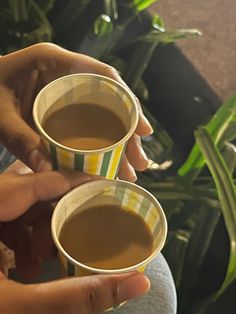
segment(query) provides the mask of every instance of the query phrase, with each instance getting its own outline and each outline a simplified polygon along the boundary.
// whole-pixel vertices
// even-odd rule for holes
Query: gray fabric
[[[145,273],[151,282],[151,288],[148,294],[135,300],[130,301],[121,307],[113,311],[112,313],[117,314],[176,314],[177,310],[176,292],[173,280],[172,275],[169,268],[167,263],[164,258],[160,253],[150,264],[146,269]]]
[[[151,282],[151,288],[148,294],[144,296],[134,300],[128,302],[124,305],[122,307],[118,308],[111,312],[106,313],[123,314],[176,314],[177,310],[177,306],[175,286],[173,280],[172,275],[169,268],[167,263],[162,254],[159,254],[148,266],[145,272]],[[45,263],[43,273],[41,277],[33,282],[41,282],[53,280],[57,279],[60,275],[60,269],[58,261],[54,261]],[[14,271],[9,274],[11,278],[18,281],[22,281]]]

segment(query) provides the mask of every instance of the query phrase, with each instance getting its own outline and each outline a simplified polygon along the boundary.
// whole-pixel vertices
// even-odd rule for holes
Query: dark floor
[[[158,13],[165,21],[167,28],[198,28],[203,34],[201,38],[178,41],[178,45],[193,64],[204,77],[219,96],[224,99],[231,95],[236,89],[236,1],[234,0],[180,0],[160,0],[149,9],[153,13]]]

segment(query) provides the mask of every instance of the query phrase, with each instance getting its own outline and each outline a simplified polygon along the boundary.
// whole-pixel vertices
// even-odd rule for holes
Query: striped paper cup
[[[148,264],[161,250],[165,242],[167,231],[167,224],[165,215],[159,202],[147,191],[141,187],[132,183],[120,180],[96,180],[82,185],[76,188],[63,197],[58,203],[54,211],[51,224],[52,234],[55,244],[58,249],[61,262],[63,275],[68,276],[81,276],[96,273],[114,274],[136,270],[143,272]],[[122,206],[122,210],[126,210],[134,212],[140,216],[145,222],[151,232],[153,239],[153,251],[149,257],[135,265],[131,265],[125,268],[105,270],[88,266],[71,257],[62,246],[59,240],[59,236],[63,225],[67,219],[78,212],[83,211],[93,206],[104,205],[114,204]]]
[[[103,176],[109,179],[113,179],[116,177],[127,142],[134,132],[138,122],[138,106],[135,98],[129,90],[117,82],[109,78],[95,74],[86,74],[74,74],[62,77],[52,82],[43,88],[37,96],[34,103],[33,110],[33,116],[35,124],[52,158],[54,169],[63,169],[83,171],[90,174],[94,174]],[[111,146],[102,149],[90,150],[78,150],[67,147],[57,142],[46,133],[42,126],[46,114],[49,109],[53,112],[58,109],[74,103],[93,103],[110,110],[120,118],[128,131],[124,137],[118,142]]]

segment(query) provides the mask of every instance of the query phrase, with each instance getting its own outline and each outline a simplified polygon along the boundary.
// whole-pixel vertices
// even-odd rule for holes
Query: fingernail
[[[137,176],[135,171],[133,167],[132,166],[131,174],[131,178],[132,182],[136,182],[137,180]]]
[[[140,147],[140,151],[143,159],[147,161],[148,161],[148,159],[147,155],[145,151],[142,147]]]
[[[139,150],[139,156],[137,156],[137,164],[135,165],[135,169],[138,171],[142,171],[146,170],[149,164],[149,160],[146,154],[146,153],[142,147],[140,145]]]
[[[46,171],[50,171],[52,168],[52,163],[51,165],[50,161],[46,160],[44,154],[43,154],[38,150],[36,149],[32,151],[29,156],[29,162],[32,169],[37,172]]]
[[[48,161],[43,160],[39,163],[38,167],[37,172],[48,171],[52,170],[52,164]]]
[[[150,283],[149,279],[142,274],[140,273],[136,273],[132,275],[131,275],[126,279],[121,282],[118,287],[118,299],[120,302],[143,295],[143,294],[147,293],[150,288]]]
[[[154,131],[149,121],[146,117],[146,116],[143,115],[144,120],[146,124],[149,129],[149,133],[150,131],[149,135],[151,135]]]

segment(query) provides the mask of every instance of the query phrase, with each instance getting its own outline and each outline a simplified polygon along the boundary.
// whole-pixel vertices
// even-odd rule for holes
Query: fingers
[[[50,170],[52,169],[50,159],[43,147],[39,137],[25,122],[19,115],[27,112],[30,114],[34,94],[46,84],[55,79],[64,75],[81,72],[97,73],[111,78],[117,81],[124,86],[129,89],[125,82],[122,79],[116,69],[106,64],[85,55],[74,53],[52,44],[45,43],[41,43],[8,55],[3,60],[0,67],[8,74],[3,77],[3,82],[8,80],[12,82],[16,68],[22,76],[22,86],[18,81],[13,84],[12,89],[23,90],[24,92],[11,91],[7,88],[2,86],[0,92],[1,110],[2,117],[0,127],[0,137],[4,145],[15,155],[36,172]],[[138,104],[139,110],[139,120],[136,133],[141,136],[145,136],[152,133],[152,128],[150,124],[143,114],[137,98],[135,98]],[[33,84],[29,85],[32,90],[27,94],[23,86],[31,75]],[[18,94],[22,94],[20,98]],[[17,95],[19,99],[16,99]]]
[[[116,275],[100,275],[63,280],[34,286],[33,288],[35,293],[33,302],[39,306],[47,313],[48,309],[50,308],[50,313],[61,314],[67,313],[74,314],[80,313],[87,314],[99,313],[113,306],[130,299],[135,298],[146,293],[150,287],[150,282],[145,276],[136,272],[135,273],[131,273]]]
[[[14,250],[15,254],[15,260],[17,271],[20,275],[26,279],[32,278],[40,274],[41,270],[41,259],[37,256],[33,250],[32,243],[32,232],[30,228],[21,224],[16,221],[15,222],[3,224],[0,233],[0,237],[2,242],[10,249]]]
[[[0,230],[0,239],[4,244],[15,252],[15,259],[17,272],[25,279],[32,279],[39,275],[41,271],[41,259],[51,259],[56,257],[57,252],[52,239],[50,226],[51,224],[51,218],[52,212],[48,203],[37,203],[27,214],[12,222],[2,224],[2,228]]]
[[[153,133],[153,129],[150,123],[143,113],[141,105],[138,98],[136,96],[136,100],[138,104],[139,112],[139,116],[138,125],[137,125],[135,133],[139,135],[140,136],[147,136]]]
[[[138,98],[134,96],[138,104],[139,112],[139,119],[137,127],[135,132],[137,135],[134,134],[133,137],[129,140],[126,153],[127,157],[123,159],[119,173],[119,178],[133,182],[135,182],[137,178],[135,172],[134,168],[139,171],[145,170],[148,165],[148,160],[146,155],[142,148],[140,138],[139,136],[147,136],[154,132],[149,122],[143,113]],[[95,72],[102,75],[109,77],[117,81],[128,89],[132,94],[132,92],[127,85],[122,79],[116,69],[103,63],[93,59],[88,59],[88,65],[94,68]]]
[[[15,103],[16,101],[9,91],[6,88],[0,87],[0,94],[1,108],[0,113],[1,117],[0,130],[0,137],[1,141],[14,155],[20,159],[32,169],[35,171],[50,170],[52,167],[48,156],[41,142],[40,136],[31,129],[24,120],[20,117],[19,113],[15,110]]]
[[[140,136],[147,136],[152,134],[153,133],[153,129],[151,125],[147,119],[142,112],[139,112],[139,116],[138,125],[137,125],[135,133],[139,135]]]
[[[137,126],[136,133],[141,136],[147,136],[153,133],[153,130],[151,125],[147,119],[144,115],[142,111],[140,103],[137,97],[133,93],[125,82],[121,77],[118,72],[115,68],[97,60],[92,58],[85,55],[78,54],[72,53],[68,53],[68,57],[66,62],[71,63],[70,68],[70,73],[76,73],[78,70],[86,72],[95,73],[108,77],[115,80],[125,87],[133,94],[138,105],[139,111],[139,121]],[[61,49],[62,53],[64,52]],[[77,62],[74,61],[77,59]]]
[[[83,172],[65,171],[55,172],[57,171],[50,171],[52,172],[47,172],[35,174],[35,177],[33,178],[33,182],[35,197],[34,201],[43,201],[54,200],[76,186],[80,185],[91,180],[96,180],[101,179],[101,177],[84,173]]]
[[[106,76],[115,80],[124,86],[133,94],[138,105],[139,111],[139,119],[138,124],[136,129],[136,133],[141,136],[147,136],[153,133],[153,129],[151,125],[147,119],[144,115],[139,101],[138,99],[133,93],[125,82],[120,76],[117,70],[114,68],[104,63],[100,62],[97,61],[96,70],[97,73]]]
[[[137,177],[134,169],[129,162],[126,156],[124,154],[123,160],[122,160],[118,175],[119,179],[126,180],[126,181],[135,182],[137,179]]]
[[[49,202],[40,202],[32,206],[28,212],[27,212],[17,220],[25,225],[30,227],[32,231],[32,246],[35,254],[44,260],[45,259],[51,259],[56,257],[57,251],[52,238],[51,231],[51,218],[53,211],[53,205]]]
[[[142,171],[146,169],[148,165],[148,159],[143,149],[142,149],[140,137],[136,134],[134,134],[130,139],[127,145],[126,151],[126,155],[123,158],[119,172],[119,178],[125,180],[132,182],[135,182],[137,179],[136,172],[135,174],[135,169],[139,171]]]
[[[8,221],[16,218],[23,214],[34,204],[39,201],[44,201],[53,200],[61,196],[74,187],[93,179],[98,179],[99,177],[77,172],[58,172],[50,171],[35,174],[15,175],[11,173],[7,173],[0,176],[0,188],[1,192],[0,197],[0,221]]]
[[[141,141],[140,137],[136,134],[134,134],[130,139],[127,145],[126,151],[126,155],[129,162],[136,170],[141,171],[145,170],[147,167],[149,162],[147,157],[143,149],[142,148]]]
[[[57,255],[57,250],[54,244],[51,233],[51,218],[52,212],[45,211],[45,207],[44,209],[44,213],[34,222],[32,226],[33,227],[32,234],[33,232],[32,245],[33,249],[36,255],[45,260],[51,259],[56,257]],[[45,205],[45,204],[40,203],[37,207]]]

